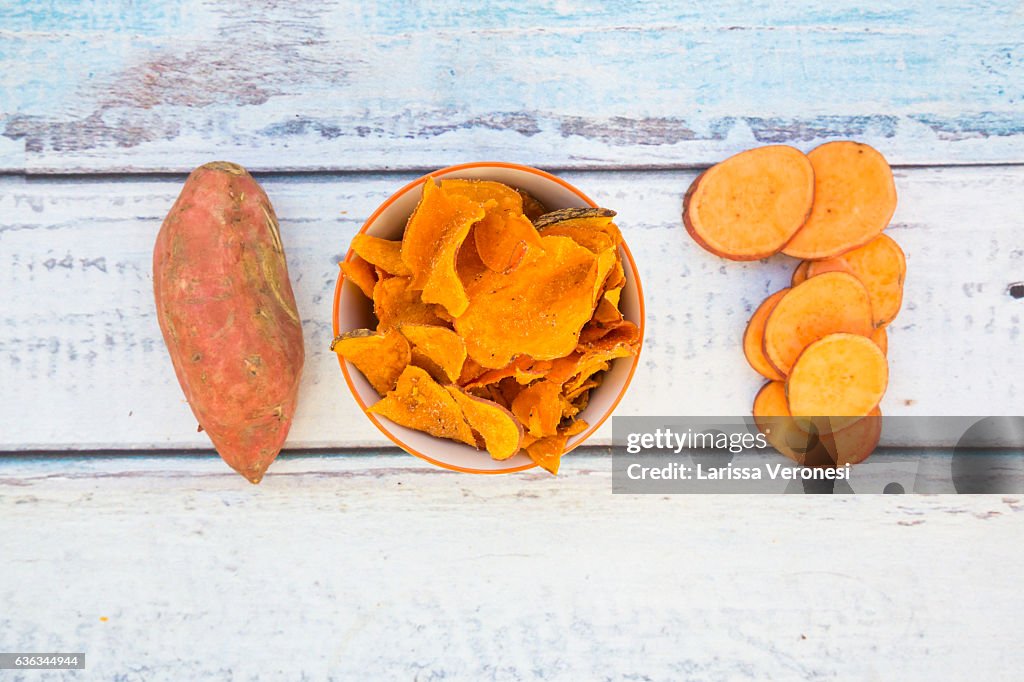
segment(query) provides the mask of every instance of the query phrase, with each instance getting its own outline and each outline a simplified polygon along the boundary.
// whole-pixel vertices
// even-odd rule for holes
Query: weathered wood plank
[[[284,458],[257,489],[229,471],[215,457],[42,459],[0,459],[0,534],[3,538],[0,638],[7,650],[85,650],[89,679],[379,679],[540,680],[562,679],[737,680],[795,679],[1010,680],[1024,663],[1016,632],[1023,603],[1018,584],[1024,504],[1014,496],[921,496],[759,497],[741,505],[731,496],[613,496],[606,462],[573,456],[558,480],[531,472],[507,477],[462,476],[424,467],[409,457]]]
[[[861,3],[816,0],[796,8],[777,3],[651,4],[613,3],[600,8],[548,1],[473,6],[442,0],[427,6],[394,1],[368,4],[327,0],[313,4],[196,0],[176,4],[83,0],[54,6],[22,1],[0,6],[0,155],[0,171],[56,172],[183,171],[213,156],[228,156],[255,169],[426,169],[468,159],[493,158],[554,167],[695,167],[758,143],[789,142],[807,148],[827,139],[852,137],[878,145],[898,164],[1024,162],[1024,17],[1014,1],[973,4],[915,2],[904,8],[864,9]]]
[[[6,389],[0,394],[0,451],[30,449],[206,447],[177,385],[156,324],[151,293],[151,247],[160,222],[180,189],[180,179],[59,181],[0,178],[0,282],[6,302],[0,314],[0,361]],[[1024,301],[1008,294],[1008,283],[1024,280],[1024,254],[1017,225],[1024,210],[1023,167],[908,169],[896,174],[901,201],[890,233],[906,248],[909,269],[904,309],[890,331],[892,382],[882,408],[887,415],[1024,414],[1024,393],[1014,379],[1024,375],[1024,357],[1019,351]],[[746,264],[730,263],[707,254],[686,237],[679,220],[680,199],[694,172],[572,172],[564,176],[619,213],[619,222],[638,262],[646,291],[648,334],[639,370],[618,414],[746,414],[760,381],[744,363],[739,342],[749,313],[767,293],[785,284],[795,261],[784,257]],[[278,210],[307,343],[307,363],[290,447],[374,446],[384,442],[349,396],[333,355],[329,353],[331,300],[339,260],[365,216],[409,177],[400,175],[268,177],[264,183]],[[611,433],[605,428],[594,443],[609,443]]]

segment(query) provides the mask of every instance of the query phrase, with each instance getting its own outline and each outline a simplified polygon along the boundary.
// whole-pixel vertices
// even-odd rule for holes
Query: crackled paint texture
[[[93,1],[41,5],[16,2],[0,9],[0,60],[23,65],[0,76],[0,170],[40,172],[185,171],[215,153],[259,170],[431,168],[467,158],[499,158],[552,167],[696,167],[756,143],[787,142],[809,147],[828,139],[854,137],[883,147],[896,164],[1011,162],[1024,160],[1024,12],[1013,1],[965,7],[951,3],[872,11],[853,3],[813,2],[797,10],[760,2],[653,8],[647,4],[615,3],[599,8],[576,2],[501,3],[475,8],[456,3],[295,3],[189,0],[179,5]]]

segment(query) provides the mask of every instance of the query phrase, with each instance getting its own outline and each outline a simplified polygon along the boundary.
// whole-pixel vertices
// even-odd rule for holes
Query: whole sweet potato
[[[266,194],[252,176],[240,165],[213,161],[193,171],[162,226],[154,250],[154,288],[159,323],[180,384],[201,428],[208,434],[222,459],[253,483],[258,483],[283,445],[293,419],[304,356],[301,326],[289,278],[277,220]]]

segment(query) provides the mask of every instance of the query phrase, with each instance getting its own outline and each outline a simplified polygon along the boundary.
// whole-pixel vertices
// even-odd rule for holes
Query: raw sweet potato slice
[[[349,280],[358,287],[366,297],[372,300],[374,288],[377,282],[377,278],[376,271],[373,265],[359,256],[355,254],[351,260],[344,261],[339,264],[345,278]]]
[[[881,414],[877,407],[865,418],[834,432],[820,432],[816,429],[811,432],[803,430],[793,418],[789,411],[783,382],[768,382],[758,393],[754,402],[753,414],[755,422],[770,444],[778,451],[798,464],[809,466],[841,466],[858,463],[867,458],[876,447],[881,433]]]
[[[382,395],[394,389],[399,377],[411,361],[410,347],[407,339],[393,329],[379,334],[371,330],[359,329],[340,336],[333,340],[329,348],[352,363],[362,373],[377,392]]]
[[[752,368],[767,379],[774,381],[782,381],[784,377],[768,360],[764,354],[763,343],[765,324],[770,313],[781,298],[788,292],[790,288],[786,288],[772,294],[763,301],[755,311],[748,322],[743,338],[743,348],[746,359]]]
[[[472,232],[474,244],[482,262],[493,272],[509,273],[521,264],[529,248],[540,248],[540,235],[526,216],[521,213],[507,210],[488,210],[484,218],[474,226]]]
[[[791,280],[791,286],[795,286],[806,280],[808,276],[808,270],[812,261],[801,261],[794,270]]]
[[[766,439],[777,451],[802,466],[807,460],[821,460],[824,455],[824,445],[817,433],[809,433],[800,428],[790,413],[785,392],[785,383],[781,381],[770,381],[761,388],[755,397],[752,413],[755,423]]]
[[[783,248],[783,253],[798,258],[816,260],[837,256],[866,243],[881,233],[889,224],[897,203],[896,189],[891,169],[882,154],[868,145],[849,141],[837,141],[823,144],[807,154],[814,171],[814,200],[811,212],[802,228]]]
[[[485,272],[468,290],[470,302],[464,313],[455,320],[455,328],[465,341],[469,355],[484,367],[497,368],[507,366],[516,355],[524,354],[539,360],[554,359],[571,353],[577,344],[581,330],[593,313],[593,294],[598,265],[593,254],[566,237],[542,237],[542,250],[530,256],[512,274]]]
[[[443,326],[419,324],[401,324],[398,329],[412,345],[412,356],[414,363],[420,366],[427,364],[439,369],[447,383],[456,382],[461,374],[463,365],[466,359],[466,350],[464,342],[454,331]],[[426,359],[426,363],[416,361]]]
[[[836,430],[824,434],[820,437],[827,453],[822,462],[809,462],[809,464],[817,464],[825,466],[842,466],[856,464],[866,460],[877,447],[881,435],[882,425],[882,417],[881,412],[877,406],[865,417]]]
[[[895,318],[902,304],[903,286],[906,270],[905,254],[895,241],[883,233],[862,246],[847,252],[841,256],[812,262],[807,272],[809,278],[828,272],[838,271],[853,274],[864,284],[869,293],[873,310],[875,327],[887,324]]]
[[[868,292],[858,279],[846,273],[828,273],[808,279],[790,290],[777,303],[768,316],[765,326],[763,346],[765,356],[782,375],[789,374],[798,355],[811,343],[827,335],[839,332],[846,332],[868,336],[873,331],[872,312]]]
[[[814,198],[814,172],[807,157],[797,149],[783,145],[773,145],[741,152],[712,167],[699,176],[690,187],[684,200],[683,222],[688,232],[698,244],[714,254],[734,260],[756,260],[776,254],[797,234],[810,212]]]
[[[832,422],[832,431],[867,415],[876,407],[884,394],[888,380],[887,361],[880,348],[867,336],[847,333],[834,333],[811,343],[800,355],[787,379],[786,390],[790,412],[802,424],[801,417],[827,417]]]
[[[438,437],[451,439],[476,446],[476,440],[459,404],[445,388],[433,380],[427,372],[421,368],[409,364],[397,380],[396,387],[371,407],[369,411],[383,416],[400,425]]]
[[[424,183],[423,195],[407,225],[401,248],[402,260],[412,273],[411,289],[422,290],[422,301],[440,304],[454,317],[461,315],[470,303],[456,268],[457,255],[473,224],[483,218],[485,211],[483,204],[460,194],[446,194],[431,178]]]
[[[412,273],[402,260],[401,254],[402,242],[383,239],[362,233],[357,235],[352,239],[351,248],[356,254],[369,263],[392,275],[408,276]]]
[[[384,331],[402,324],[429,324],[442,325],[446,322],[439,314],[441,307],[421,301],[420,292],[410,288],[410,277],[391,277],[380,281],[373,291],[374,310],[379,322],[377,331]]]
[[[539,466],[555,476],[558,472],[561,458],[565,451],[568,437],[565,433],[538,439],[526,446],[528,456]]]
[[[888,339],[887,328],[884,326],[880,326],[873,331],[870,337],[879,347],[882,350],[883,354],[887,354],[888,350]]]
[[[518,452],[524,432],[522,426],[509,410],[494,402],[473,396],[454,386],[446,386],[448,391],[459,405],[468,423],[483,438],[486,449],[494,460],[507,460]]]
[[[532,384],[519,392],[513,401],[511,407],[512,412],[523,425],[529,433],[538,438],[555,435],[562,416],[560,399],[562,387],[558,383],[542,380]]]

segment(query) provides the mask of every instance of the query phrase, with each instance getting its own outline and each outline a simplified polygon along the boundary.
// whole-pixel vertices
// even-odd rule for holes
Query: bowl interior
[[[395,443],[410,453],[447,468],[477,473],[493,473],[517,471],[535,466],[529,457],[521,453],[505,461],[492,460],[486,453],[463,444],[438,438],[396,424],[386,419],[367,413],[368,417]],[[469,164],[433,173],[434,178],[465,178],[497,181],[529,192],[550,209],[593,206],[593,202],[570,185],[533,169],[483,164]],[[610,414],[627,387],[638,359],[634,357],[615,360],[600,386],[592,390],[588,406],[580,415],[591,427],[569,439],[567,450],[577,446],[590,436]],[[394,240],[401,239],[407,219],[419,200],[424,178],[396,193],[363,229],[369,235]],[[337,307],[337,330],[342,333],[361,328],[371,328],[376,324],[371,305],[354,284],[345,280],[341,286]],[[621,252],[627,282],[621,296],[620,307],[625,318],[642,327],[642,300],[635,266],[627,248]],[[343,368],[357,400],[364,409],[379,400],[378,395],[358,370],[346,361]]]

